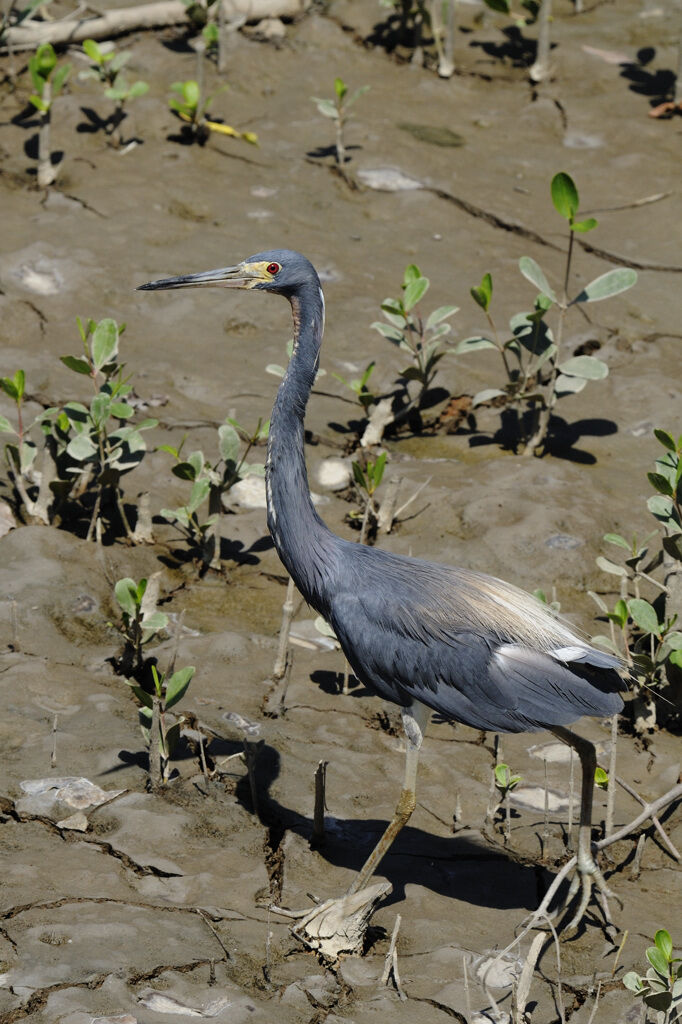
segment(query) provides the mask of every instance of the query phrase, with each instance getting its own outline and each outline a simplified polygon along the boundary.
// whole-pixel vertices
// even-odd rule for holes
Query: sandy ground
[[[128,324],[121,350],[140,397],[162,396],[152,442],[215,450],[215,427],[229,413],[249,426],[268,413],[277,383],[264,366],[283,362],[291,325],[285,303],[238,293],[143,294],[132,289],[152,277],[227,265],[267,247],[292,247],[307,253],[323,274],[328,314],[322,379],[309,407],[311,481],[329,525],[349,537],[347,501],[324,490],[316,476],[322,459],[343,453],[358,412],[331,373],[353,375],[375,358],[374,385],[387,389],[403,363],[370,326],[385,295],[396,295],[406,263],[416,262],[431,280],[430,307],[454,302],[459,338],[484,328],[468,289],[492,270],[499,323],[532,302],[534,292],[516,269],[519,256],[532,255],[555,281],[561,273],[562,224],[550,205],[549,180],[560,169],[574,175],[585,211],[600,211],[594,245],[641,269],[635,289],[569,320],[567,354],[591,341],[611,374],[560,404],[556,453],[541,460],[519,458],[493,443],[499,412],[481,413],[476,434],[406,436],[388,443],[391,472],[404,477],[404,495],[429,479],[411,517],[380,543],[389,549],[483,569],[529,589],[555,590],[565,615],[587,630],[600,631],[587,590],[611,593],[614,581],[594,566],[604,532],[648,533],[646,471],[658,453],[652,426],[680,431],[680,118],[664,122],[646,117],[675,61],[673,20],[633,0],[596,4],[582,17],[557,0],[553,79],[533,92],[522,63],[535,31],[505,35],[503,21],[466,7],[457,36],[457,74],[448,81],[366,44],[387,12],[375,3],[341,0],[289,27],[279,47],[238,34],[229,55],[228,90],[215,98],[211,111],[261,139],[259,150],[222,137],[201,148],[178,143],[178,123],[165,106],[168,84],[194,75],[195,57],[174,31],[130,37],[134,72],[152,85],[131,107],[124,131],[140,143],[122,156],[83,111],[110,109],[91,83],[73,82],[55,106],[52,145],[64,154],[59,186],[45,198],[34,190],[29,172],[36,121],[25,116],[28,76],[2,86],[0,306],[1,374],[25,368],[32,409],[87,397],[87,387],[57,357],[80,350],[74,317],[111,317]],[[224,525],[224,573],[199,577],[172,528],[158,520],[153,545],[90,544],[67,530],[22,525],[0,540],[0,685],[2,689],[0,1022],[181,1021],[200,1014],[224,1021],[340,1022],[473,1020],[492,1004],[479,982],[490,952],[507,945],[564,858],[569,762],[547,735],[502,737],[502,756],[521,774],[535,806],[516,806],[508,845],[486,819],[494,739],[443,722],[431,725],[422,755],[417,812],[378,872],[394,889],[373,917],[367,953],[326,970],[267,908],[271,898],[293,908],[342,892],[392,812],[402,768],[402,741],[383,705],[359,686],[340,696],[341,654],[296,647],[283,716],[264,717],[286,578],[266,535],[264,510],[236,508]],[[576,938],[561,943],[561,981],[551,941],[543,950],[528,1004],[534,1024],[565,1020],[587,1024],[600,980],[599,1024],[640,1020],[640,1009],[618,981],[626,969],[644,969],[643,952],[657,928],[668,926],[682,945],[680,880],[675,861],[651,838],[635,878],[631,839],[612,847],[604,865],[624,908],[611,907],[620,932],[614,946],[592,911]],[[159,572],[164,611],[183,618],[177,664],[198,666],[185,703],[209,738],[208,759],[222,770],[206,780],[191,742],[179,750],[176,780],[159,796],[147,791],[147,761],[134,698],[111,666],[120,649],[111,584]],[[331,169],[332,132],[309,98],[330,95],[335,73],[354,87],[369,84],[347,133],[351,174],[394,167],[428,188],[391,193],[349,188]],[[679,738],[658,732],[646,748],[623,736],[617,772],[648,800],[660,796],[679,778]],[[123,483],[128,506],[148,491],[153,512],[185,501],[186,487],[170,473],[171,456],[155,449]],[[437,383],[447,395],[500,384],[497,362],[485,353],[444,359]],[[319,760],[327,761],[327,843],[311,850],[313,774]],[[398,963],[406,1000],[379,982],[391,931],[399,912]],[[509,1011],[509,979],[529,948],[527,936],[496,977],[495,997]],[[459,147],[436,146],[404,129],[404,124],[447,128],[464,138]],[[574,264],[578,286],[615,265],[581,249]],[[93,807],[92,793],[75,797],[59,780],[84,777],[107,792],[107,802]],[[241,758],[245,736],[261,743],[255,765],[256,807]],[[608,760],[609,724],[590,720],[582,728]],[[619,790],[615,823],[634,818],[639,805]],[[84,833],[59,824],[81,809],[88,821]],[[680,813],[665,820],[672,841],[682,847]],[[165,667],[175,642],[166,638],[152,653]],[[543,820],[545,773],[553,800],[547,829]],[[627,205],[659,192],[666,197],[638,208]],[[221,84],[213,65],[207,65],[207,89]],[[42,794],[21,783],[52,778]],[[595,824],[603,818],[604,794],[597,793]],[[629,931],[614,978],[615,951]],[[3,394],[0,412],[14,415]]]

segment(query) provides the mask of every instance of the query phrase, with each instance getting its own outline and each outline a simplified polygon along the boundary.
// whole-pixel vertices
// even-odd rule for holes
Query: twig
[[[471,1021],[472,1017],[470,990],[468,975],[466,956],[463,956],[463,975],[465,995],[465,1002],[467,1013],[467,1021]]]
[[[612,969],[611,976],[614,977],[622,951],[624,947],[630,931],[626,929],[623,934],[623,938],[617,951],[616,955]]]
[[[273,670],[273,680],[278,681],[284,677],[286,668],[287,654],[290,629],[294,611],[294,585],[293,580],[289,578],[284,602],[282,608],[282,617],[279,635],[279,641],[277,654]]]
[[[638,879],[641,872],[641,863],[647,836],[647,832],[642,832],[638,838],[630,873],[631,880],[634,880]]]
[[[55,713],[52,726],[52,734],[53,740],[50,765],[53,770],[57,765],[57,737],[58,719],[58,715]]]
[[[319,846],[323,844],[325,839],[324,820],[324,814],[326,807],[325,795],[326,787],[326,773],[328,762],[320,759],[314,777],[315,794],[314,803],[313,826],[311,840],[311,845],[315,846]]]
[[[682,860],[682,856],[663,829],[657,815],[652,815],[652,823],[656,829],[667,848],[674,858],[679,861]],[[624,780],[616,776],[614,776],[617,783],[631,796],[645,808],[647,805],[643,798]]]
[[[149,764],[150,784],[152,792],[156,792],[160,787],[162,779],[161,754],[161,743],[162,735],[161,730],[160,701],[158,697],[155,693],[152,697],[152,714],[149,743]]]
[[[524,1017],[534,971],[541,948],[545,941],[544,933],[538,933],[533,939],[527,954],[518,982],[514,999],[517,1018],[521,1022]]]
[[[401,985],[398,968],[396,944],[401,921],[401,915],[397,914],[390,942],[389,949],[386,955],[383,973],[382,974],[381,983],[386,985],[392,977],[395,988],[399,997],[402,1001],[406,1001],[407,997]]]
[[[401,515],[428,485],[432,481],[432,476],[429,476],[417,489],[396,511],[394,517],[394,522],[398,521]]]
[[[217,931],[213,926],[205,912],[201,908],[197,907],[195,910],[196,914],[202,919],[214,936],[224,953],[226,958],[228,961],[232,959],[232,957]]]
[[[587,1024],[593,1024],[596,1014],[599,1002],[601,991],[601,981],[598,981],[594,1005],[590,1014]]]

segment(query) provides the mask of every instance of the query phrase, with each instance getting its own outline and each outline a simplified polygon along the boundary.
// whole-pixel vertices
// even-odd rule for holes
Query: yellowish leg
[[[419,753],[424,733],[432,712],[425,705],[416,702],[408,708],[402,709],[402,716],[406,739],[406,753],[404,783],[398,803],[391,821],[377,844],[347,891],[346,895],[351,895],[366,887],[379,864],[391,846],[396,837],[409,819],[416,805],[416,783]]]
[[[577,873],[571,885],[565,906],[567,906],[580,889],[580,903],[567,928],[568,932],[578,926],[587,908],[594,882],[604,896],[612,895],[601,872],[592,856],[591,841],[593,795],[596,764],[596,752],[593,743],[564,727],[556,726],[548,730],[576,751],[581,762],[582,776],[581,802],[577,859]]]

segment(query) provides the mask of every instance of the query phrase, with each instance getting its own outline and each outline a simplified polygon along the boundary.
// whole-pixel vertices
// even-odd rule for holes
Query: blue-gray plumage
[[[408,745],[405,785],[394,819],[350,891],[364,885],[413,808],[418,750],[430,710],[478,729],[506,732],[550,730],[577,750],[584,768],[579,868],[583,891],[577,921],[587,904],[592,875],[605,887],[591,855],[589,830],[595,758],[593,745],[565,728],[583,715],[606,716],[621,711],[623,684],[620,659],[595,649],[524,591],[482,573],[397,555],[344,540],[333,533],[318,516],[310,496],[304,456],[304,413],[317,371],[324,324],[324,301],[317,273],[306,257],[288,250],[270,250],[220,270],[151,282],[141,287],[150,290],[214,285],[267,291],[285,296],[291,304],[294,322],[294,349],[276,398],[271,419],[266,470],[268,526],[280,558],[307,602],[329,621],[356,676],[374,692],[402,707]]]

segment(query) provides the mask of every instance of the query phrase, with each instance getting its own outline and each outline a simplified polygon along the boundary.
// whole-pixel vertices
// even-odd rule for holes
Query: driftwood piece
[[[83,42],[87,38],[100,40],[139,30],[165,27],[185,23],[188,19],[187,8],[181,0],[160,0],[130,8],[111,10],[100,16],[92,17],[69,18],[59,21],[25,21],[20,25],[8,28],[3,35],[0,45],[0,52],[34,49],[45,42],[55,45]],[[243,17],[249,22],[256,22],[266,18],[293,18],[303,13],[310,5],[311,0],[225,0],[227,20]]]

